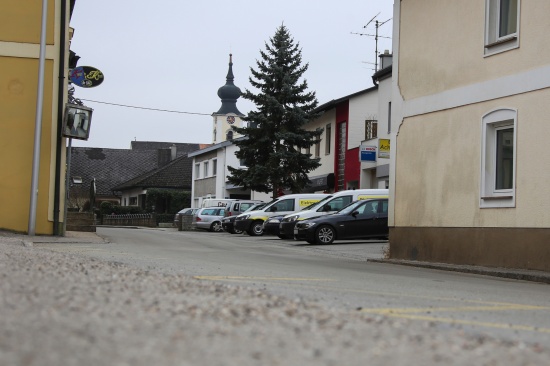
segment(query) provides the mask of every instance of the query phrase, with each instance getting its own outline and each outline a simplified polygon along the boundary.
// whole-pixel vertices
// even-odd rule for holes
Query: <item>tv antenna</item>
[[[384,36],[380,36],[379,33],[379,28],[385,24],[393,18],[391,18],[381,22],[380,21],[376,19],[380,14],[380,12],[372,18],[363,28],[365,29],[374,21],[375,30],[375,34],[361,33],[350,32],[352,33],[350,34],[357,34],[355,35],[374,37],[375,41],[375,71],[379,70],[378,69],[378,54],[379,56],[378,47],[378,39],[380,38],[384,38],[391,39],[391,37]]]

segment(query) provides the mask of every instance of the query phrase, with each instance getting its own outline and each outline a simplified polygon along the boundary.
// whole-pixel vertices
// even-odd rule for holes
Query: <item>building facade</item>
[[[0,105],[0,165],[2,169],[2,179],[0,179],[0,229],[26,233],[30,230],[31,203],[31,187],[33,167],[35,124],[38,99],[39,57],[40,53],[42,14],[42,1],[26,2],[24,6],[18,0],[3,0],[0,5],[0,13],[2,17],[0,24]],[[57,234],[62,227],[64,200],[65,139],[61,134],[62,119],[67,97],[67,83],[70,27],[69,22],[75,0],[50,0],[48,4],[46,21],[43,99],[43,107],[39,118],[41,122],[38,181],[36,201],[35,226],[36,234]]]
[[[543,0],[479,0],[466,2],[458,0],[413,0],[394,2],[393,123],[398,129],[391,157],[391,168],[390,251],[393,258],[550,271],[550,195],[548,191],[550,156],[546,141],[550,133],[550,125],[546,122],[550,109],[550,50],[548,36],[550,28],[546,15],[550,13],[550,2]]]

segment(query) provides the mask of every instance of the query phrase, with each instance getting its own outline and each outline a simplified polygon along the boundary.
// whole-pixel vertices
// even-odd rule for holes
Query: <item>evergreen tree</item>
[[[230,183],[261,192],[272,193],[274,198],[278,196],[279,190],[287,189],[295,193],[299,192],[310,182],[306,174],[320,166],[319,159],[312,159],[310,154],[302,153],[302,149],[306,149],[312,146],[322,133],[322,128],[315,131],[307,131],[302,127],[320,115],[314,111],[318,104],[315,93],[307,91],[307,81],[300,79],[308,68],[308,64],[302,65],[301,50],[298,43],[295,44],[287,28],[282,24],[266,45],[266,51],[260,51],[261,59],[256,61],[257,70],[251,69],[252,76],[248,79],[252,86],[260,91],[256,94],[246,89],[243,98],[253,101],[257,110],[251,112],[243,120],[249,122],[247,128],[232,127],[236,132],[242,134],[246,138],[233,141],[240,149],[235,155],[245,163],[246,169],[228,168],[230,172],[228,179]]]

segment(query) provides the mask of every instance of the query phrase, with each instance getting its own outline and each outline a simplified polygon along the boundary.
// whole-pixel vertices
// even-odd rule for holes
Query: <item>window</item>
[[[330,154],[331,146],[331,124],[327,124],[326,126],[325,133],[325,140],[326,138],[325,145],[325,155],[329,155]]]
[[[204,171],[204,175],[203,175],[205,178],[208,177],[209,173],[209,162],[207,161],[205,161],[203,166]]]
[[[391,102],[389,102],[388,105],[388,134],[391,134],[391,116],[392,118],[391,113]]]
[[[485,49],[485,55],[489,55],[505,51],[519,46],[519,18],[520,0],[486,0],[486,14]]]
[[[515,171],[517,111],[512,109],[498,109],[487,114],[483,117],[482,124],[482,150],[481,189],[480,193],[481,197],[480,205],[482,208],[487,207],[515,207]]]
[[[199,179],[200,177],[200,164],[195,164],[195,179]]]
[[[320,139],[318,138],[315,143],[315,156],[316,158],[320,157]]]
[[[377,129],[378,125],[376,120],[366,120],[365,123],[365,140],[369,140],[377,138]]]
[[[130,197],[129,200],[129,205],[132,206],[137,206],[138,202],[137,200],[138,200],[137,196],[133,197]]]
[[[215,176],[217,175],[217,159],[213,159],[212,162],[212,175]]]

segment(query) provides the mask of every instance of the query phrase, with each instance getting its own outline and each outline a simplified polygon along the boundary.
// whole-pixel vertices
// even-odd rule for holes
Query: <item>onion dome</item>
[[[236,104],[237,100],[241,95],[242,93],[239,87],[233,84],[234,77],[232,69],[232,54],[230,54],[229,63],[229,68],[226,79],[226,84],[218,89],[218,95],[222,102],[222,107],[214,114],[218,114],[225,115],[231,113],[242,116],[243,114],[237,109]]]

